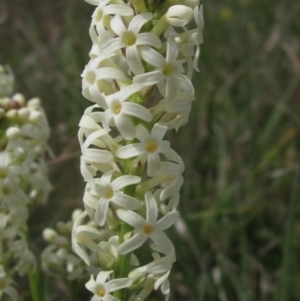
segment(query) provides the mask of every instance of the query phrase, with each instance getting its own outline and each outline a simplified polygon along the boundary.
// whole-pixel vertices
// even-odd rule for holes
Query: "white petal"
[[[149,13],[144,13],[137,15],[131,20],[129,25],[128,30],[132,31],[136,34],[140,32],[141,28],[145,25],[144,24],[151,20],[153,16],[152,13],[148,12]]]
[[[105,99],[102,93],[99,91],[97,83],[96,83],[92,85],[91,85],[89,89],[90,97],[91,95],[91,100],[97,104],[102,108],[107,108],[107,106],[105,102]]]
[[[168,237],[166,236],[164,232],[160,231],[155,231],[154,233],[150,235],[150,237],[153,241],[154,243],[158,245],[158,246],[162,251],[162,252],[166,255],[170,254],[174,252],[174,247],[172,243]]]
[[[178,87],[176,85],[176,80],[174,76],[170,76],[166,78],[166,96],[165,96],[167,101],[172,100],[175,98]]]
[[[155,71],[154,71],[138,75],[133,78],[133,83],[136,84],[140,85],[144,87],[154,85],[158,83],[165,78],[161,70],[157,70]]]
[[[151,136],[155,137],[158,140],[162,140],[167,131],[167,126],[157,123],[156,123],[153,128],[151,132]]]
[[[105,296],[103,300],[104,301],[121,301],[121,300],[117,298],[112,295],[109,294]],[[92,299],[91,301],[93,301]]]
[[[135,157],[144,153],[146,152],[142,143],[136,143],[134,144],[130,144],[120,148],[117,150],[116,154],[119,158],[124,159]]]
[[[126,58],[129,66],[132,71],[135,75],[142,74],[145,72],[144,67],[141,61],[136,45],[131,45],[133,46],[128,46],[126,49]]]
[[[120,37],[121,37],[123,33],[127,31],[127,29],[120,15],[116,15],[111,19],[110,24],[111,28],[115,33],[116,34]]]
[[[146,208],[147,208],[146,221],[152,223],[156,223],[158,214],[158,210],[156,201],[154,197],[151,192],[147,192],[145,196]]]
[[[93,293],[95,293],[96,283],[94,279],[94,277],[92,274],[90,279],[85,285],[86,288]]]
[[[123,114],[119,114],[114,117],[115,124],[121,135],[127,140],[133,140],[135,136],[136,132],[136,130],[134,125],[130,118]],[[122,110],[123,112],[123,108],[122,106]]]
[[[107,134],[107,131],[103,130],[105,129],[100,129],[90,134],[85,141],[82,146],[82,148],[88,148],[91,144],[95,144],[93,142],[97,139]],[[105,145],[104,143],[103,143],[101,145],[104,149]],[[96,144],[99,145],[99,143]]]
[[[133,15],[133,11],[130,7],[126,5],[110,4],[103,8],[103,13],[105,13],[107,15],[114,15],[127,16],[131,16]]]
[[[158,69],[162,69],[165,63],[166,63],[166,59],[160,54],[156,51],[150,47],[146,46],[139,48],[142,57],[146,62],[155,67]]]
[[[194,95],[195,91],[193,86],[191,82],[187,76],[183,74],[178,74],[174,75],[175,78],[177,83],[177,87],[182,90],[189,94],[190,95]]]
[[[122,244],[117,248],[117,250],[120,255],[124,255],[138,248],[145,242],[147,238],[142,232],[135,234],[134,236]]]
[[[108,199],[101,197],[97,204],[95,215],[95,221],[98,225],[103,226],[105,223],[107,214],[110,201]]]
[[[104,173],[101,178],[101,183],[103,186],[107,186],[111,184],[111,179],[113,171],[109,171],[109,172]]]
[[[105,284],[105,288],[108,293],[124,288],[130,286],[132,283],[132,279],[126,278],[121,278],[119,279],[115,279],[110,281]]]
[[[102,126],[103,126],[106,132],[108,132],[110,129],[110,124],[112,119],[114,119],[114,116],[110,109],[108,109],[104,112],[102,122]]]
[[[126,100],[133,94],[141,90],[143,88],[139,85],[132,84],[132,85],[127,86],[123,88],[117,93],[116,98],[120,101],[122,102]]]
[[[114,272],[112,271],[103,271],[99,272],[98,276],[97,274],[96,282],[99,286],[99,284],[104,284],[107,280],[110,274]]]
[[[112,186],[114,190],[114,191],[118,191],[129,185],[133,185],[134,184],[140,183],[141,179],[140,177],[136,176],[128,175],[124,175],[126,176],[121,176],[117,178],[112,182]]]
[[[149,153],[148,156],[147,171],[147,175],[151,177],[153,177],[158,171],[159,173],[160,167],[160,163],[161,163],[159,154],[157,153]]]
[[[125,194],[121,193],[115,193],[112,199],[110,200],[121,207],[132,210],[136,210],[142,207],[141,202],[134,198]]]
[[[175,62],[177,58],[178,52],[177,44],[176,44],[174,36],[171,34],[168,39],[167,46],[166,60],[169,62]]]
[[[125,114],[136,117],[147,122],[151,122],[153,118],[153,117],[149,110],[142,106],[138,104],[129,102],[124,102],[122,108],[122,112]]]
[[[112,161],[113,160],[113,156],[110,152],[105,150],[91,149],[85,149],[82,156],[84,160],[88,163],[108,163]]]
[[[126,223],[135,228],[140,229],[144,226],[145,222],[145,221],[141,216],[134,212],[130,210],[128,210],[118,209],[117,212],[118,217]]]
[[[150,135],[148,131],[143,125],[139,124],[136,127],[136,137],[139,141],[144,142],[148,137],[149,139]]]
[[[126,47],[126,45],[122,40],[120,37],[116,37],[118,38],[114,38],[108,41],[103,45],[100,47],[99,51],[103,56],[108,55],[111,53],[116,51],[124,47]]]
[[[179,217],[179,213],[176,211],[174,211],[169,213],[159,220],[156,225],[157,225],[157,228],[161,230],[165,230],[166,229],[173,225],[178,219]]]
[[[144,45],[153,47],[157,48],[161,48],[162,44],[160,40],[155,34],[151,33],[142,33],[137,36],[136,43],[137,46],[144,46]]]
[[[127,79],[123,72],[118,69],[110,67],[102,67],[96,71],[97,80],[103,79],[105,80],[109,79],[113,79],[122,81],[126,81]]]

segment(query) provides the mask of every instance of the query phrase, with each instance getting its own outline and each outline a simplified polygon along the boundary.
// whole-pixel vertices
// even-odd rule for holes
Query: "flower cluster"
[[[79,139],[82,152],[81,161],[81,171],[86,183],[85,193],[83,198],[85,210],[74,223],[72,237],[73,249],[89,266],[91,254],[96,254],[101,271],[90,279],[86,286],[94,295],[92,300],[143,300],[154,290],[160,289],[167,299],[169,295],[169,286],[168,277],[175,258],[175,248],[164,231],[174,224],[180,215],[176,210],[179,202],[179,193],[183,180],[184,165],[180,157],[171,147],[170,143],[165,137],[168,130],[177,130],[188,121],[192,101],[194,100],[194,90],[191,80],[193,69],[197,70],[203,26],[202,8],[198,0],[182,1],[153,1],[133,0],[127,2],[120,0],[85,0],[89,3],[96,6],[89,31],[93,45],[90,52],[90,60],[82,74],[82,94],[94,104],[86,109],[80,122]],[[133,253],[149,240],[154,261],[139,267],[139,260]],[[100,228],[105,227],[111,237],[104,248]],[[91,220],[96,226],[90,227]]]
[[[20,94],[16,94],[11,97],[7,96],[0,99],[0,214],[0,296],[4,293],[8,294],[13,300],[17,300],[13,280],[16,274],[24,275],[34,266],[35,260],[33,255],[29,249],[27,242],[27,227],[26,223],[29,211],[29,206],[45,202],[50,189],[50,185],[47,176],[47,169],[44,158],[45,153],[47,150],[47,138],[49,135],[49,128],[45,115],[38,98],[34,98],[26,102],[24,96]]]

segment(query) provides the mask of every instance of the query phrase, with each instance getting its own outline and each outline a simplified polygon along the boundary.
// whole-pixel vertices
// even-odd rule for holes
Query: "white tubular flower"
[[[127,175],[121,176],[112,181],[111,180],[112,176],[112,172],[107,172],[98,180],[97,178],[95,181],[95,192],[99,197],[96,207],[95,220],[98,225],[103,226],[105,222],[110,202],[111,202],[123,208],[135,210],[139,209],[141,206],[140,202],[136,199],[125,194],[120,191],[127,186],[139,183],[142,179],[140,177]]]
[[[101,26],[106,25],[107,19],[108,18],[110,18],[110,15],[131,16],[133,15],[133,9],[128,6],[124,4],[125,5],[115,4],[109,4],[110,0],[101,0],[103,1],[99,1],[98,5],[94,12],[92,16],[92,21],[91,26],[95,26],[98,32],[101,31]]]
[[[133,227],[134,227],[134,236],[129,239],[122,244],[118,248],[118,254],[126,254],[138,248],[149,238],[156,244],[157,244],[164,254],[172,254],[174,251],[174,247],[172,243],[169,239],[164,233],[163,230],[165,230],[175,223],[179,216],[178,212],[174,211],[167,214],[164,217],[157,221],[158,213],[158,209],[157,204],[153,196],[150,192],[147,192],[145,196],[146,207],[147,209],[146,219],[142,218],[141,216],[134,212],[129,210],[123,210],[121,209],[117,210],[117,214],[121,220]]]
[[[110,25],[112,30],[118,37],[108,41],[100,48],[99,52],[104,56],[106,56],[114,52],[123,48],[126,48],[126,56],[127,62],[130,68],[134,74],[140,74],[144,73],[144,68],[140,56],[138,52],[139,46],[149,46],[157,48],[161,48],[162,43],[157,36],[152,33],[139,33],[142,27],[148,22],[152,19],[152,13],[144,13],[133,17],[128,26],[128,29],[125,25],[122,18],[118,15],[114,16],[111,21]]]
[[[167,44],[167,53],[165,58],[160,54],[151,48],[146,46],[140,49],[142,58],[148,63],[156,68],[156,70],[143,74],[135,76],[133,80],[133,84],[138,84],[144,86],[151,86],[160,83],[161,81],[165,81],[166,87],[165,98],[172,100],[175,96],[178,88],[192,96],[194,95],[194,89],[191,83],[189,78],[184,74],[184,69],[182,65],[183,62],[177,60],[178,51],[175,39],[171,34],[169,37]]]
[[[108,281],[107,280],[109,277],[113,272],[114,271],[106,271],[108,272],[101,271],[97,276],[95,281],[93,274],[90,279],[86,284],[86,288],[94,294],[93,299],[92,297],[91,301],[118,301],[119,299],[111,295],[110,293],[120,289],[128,287],[132,284],[132,280],[128,278],[121,278]]]
[[[141,87],[138,85],[131,85],[122,89],[118,92],[105,98],[107,106],[108,107],[104,113],[102,122],[105,129],[109,131],[109,127],[111,120],[114,120],[114,123],[122,136],[128,140],[132,140],[136,134],[136,130],[134,124],[128,116],[136,117],[144,121],[149,122],[152,120],[152,115],[149,110],[138,104],[126,101],[131,95],[141,90]]]
[[[136,127],[137,132],[135,137],[141,142],[127,145],[123,147],[119,148],[116,154],[119,158],[124,159],[135,157],[141,155],[147,155],[148,159],[147,172],[148,176],[153,176],[160,168],[161,162],[159,154],[162,153],[169,153],[171,150],[169,141],[162,140],[167,130],[167,127],[158,123],[154,125],[154,126],[150,134],[145,127],[140,124]]]

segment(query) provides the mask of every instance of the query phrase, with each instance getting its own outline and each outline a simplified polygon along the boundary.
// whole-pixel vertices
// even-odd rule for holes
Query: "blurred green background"
[[[213,1],[203,0],[205,21],[204,42],[201,50],[200,71],[194,78],[198,96],[194,102],[189,124],[169,136],[174,149],[182,156],[186,165],[185,178],[180,207],[182,222],[169,233],[176,246],[178,260],[174,267],[171,279],[173,292],[170,300],[183,301],[300,301],[300,207],[299,203],[300,187],[300,138],[300,1],[294,0],[217,0]],[[33,240],[37,250],[42,242],[41,230],[61,219],[69,220],[72,209],[82,206],[83,182],[79,170],[79,160],[80,152],[77,140],[77,125],[84,109],[91,104],[81,96],[81,73],[88,60],[88,52],[91,46],[88,29],[93,8],[82,0],[0,0],[0,63],[8,63],[16,74],[16,91],[23,92],[27,98],[39,95],[46,110],[52,130],[50,144],[55,154],[56,159],[48,159],[53,190],[47,205],[34,211],[31,218]],[[63,300],[55,296],[46,300]]]

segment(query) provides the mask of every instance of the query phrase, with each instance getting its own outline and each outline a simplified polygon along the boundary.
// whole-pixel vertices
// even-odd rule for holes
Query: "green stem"
[[[127,278],[130,271],[130,261],[131,253],[129,253],[125,255],[118,255],[117,261],[114,273],[114,279],[121,278]],[[132,228],[130,225],[123,223],[120,228],[119,235],[119,244],[121,244],[125,241],[124,236],[124,235],[132,230]],[[126,289],[122,289],[122,290],[115,291],[113,295],[117,298],[123,301],[126,301],[127,291]],[[127,186],[124,190],[124,193],[130,196],[134,197],[135,193],[136,185],[129,185],[131,186]]]
[[[32,269],[31,269],[28,274],[28,279],[30,288],[31,298],[32,301],[39,301],[43,300],[40,297],[40,274],[38,269],[37,267]]]

